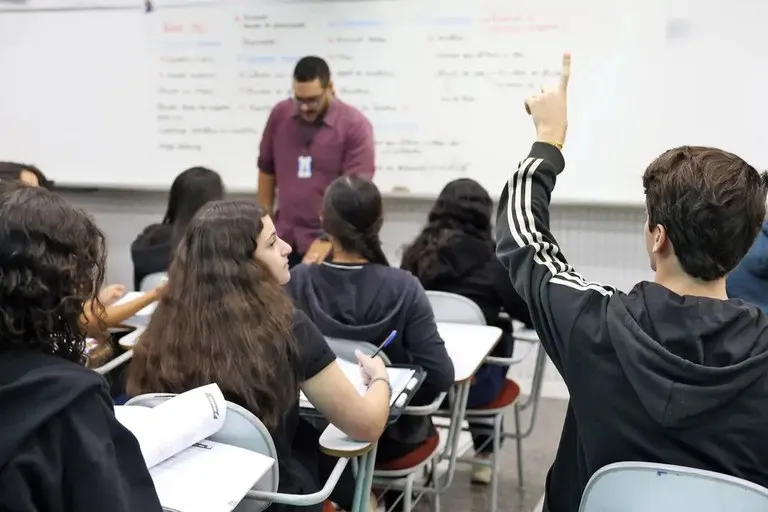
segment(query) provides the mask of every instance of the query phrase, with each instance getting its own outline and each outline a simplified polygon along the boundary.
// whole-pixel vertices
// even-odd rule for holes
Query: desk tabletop
[[[539,342],[538,335],[534,329],[524,328],[516,329],[513,333],[514,339],[517,340],[533,343]]]
[[[370,451],[373,447],[373,443],[353,440],[334,425],[330,423],[320,436],[319,443],[322,451],[327,454],[335,457],[346,458],[356,457]]]
[[[456,383],[464,382],[472,378],[484,360],[490,353],[501,338],[502,330],[494,326],[439,322],[438,327],[439,334],[445,343],[447,352],[454,365]]]
[[[121,347],[128,349],[130,349],[134,347],[140,335],[145,331],[145,327],[137,327],[131,332],[122,337],[118,342]]]

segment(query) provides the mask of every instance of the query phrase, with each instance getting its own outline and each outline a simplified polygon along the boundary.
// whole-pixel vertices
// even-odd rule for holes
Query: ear
[[[651,230],[653,241],[652,252],[656,254],[662,253],[667,249],[669,240],[664,226],[658,224]]]
[[[327,88],[330,92],[331,96],[334,97],[336,97],[334,84],[332,80],[330,80]]]

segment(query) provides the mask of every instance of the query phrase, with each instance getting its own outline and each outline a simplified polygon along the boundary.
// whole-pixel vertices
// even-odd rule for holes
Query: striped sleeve
[[[530,154],[518,167],[509,180],[500,200],[496,226],[497,256],[509,273],[512,284],[528,305],[532,322],[544,346],[553,362],[567,382],[566,365],[571,339],[575,332],[594,332],[603,330],[608,299],[616,292],[613,288],[587,281],[568,263],[549,228],[549,202],[558,175],[564,168],[564,159],[559,150],[551,145],[537,142],[533,146]],[[577,322],[592,325],[585,325],[577,329]]]

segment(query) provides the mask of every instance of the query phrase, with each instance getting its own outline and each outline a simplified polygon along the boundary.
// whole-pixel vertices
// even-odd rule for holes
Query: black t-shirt
[[[298,396],[296,401],[286,413],[283,420],[272,434],[278,453],[279,473],[279,492],[305,494],[318,491],[321,487],[317,479],[317,463],[319,451],[316,439],[298,439],[308,430],[303,427],[299,414]],[[298,348],[298,359],[297,364],[300,374],[300,383],[311,379],[335,360],[336,356],[330,348],[322,334],[303,312],[297,310],[294,317],[293,332]],[[270,509],[284,510],[289,507],[282,508],[274,504]],[[304,507],[301,509],[307,511],[313,509]]]

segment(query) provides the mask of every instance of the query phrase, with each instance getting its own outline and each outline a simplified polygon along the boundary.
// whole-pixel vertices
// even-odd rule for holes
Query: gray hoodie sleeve
[[[421,285],[415,277],[411,277],[412,281],[411,296],[411,304],[407,308],[403,338],[404,346],[411,355],[414,364],[420,366],[427,371],[427,376],[419,391],[418,395],[428,400],[432,399],[438,394],[448,390],[454,382],[454,369],[453,364],[446,351],[444,342],[439,335],[433,311],[425,291]]]

